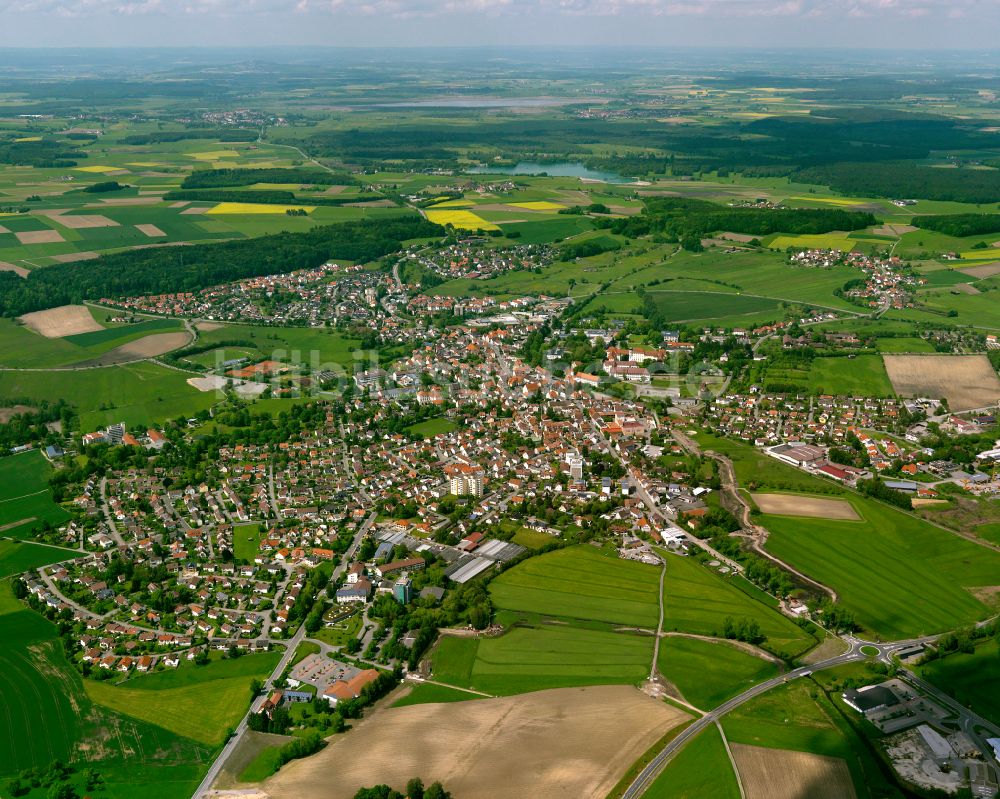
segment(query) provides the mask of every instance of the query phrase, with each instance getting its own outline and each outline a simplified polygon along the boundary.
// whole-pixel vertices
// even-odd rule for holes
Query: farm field
[[[751,497],[762,513],[774,515],[810,517],[838,520],[859,520],[859,516],[851,503],[845,499],[835,499],[812,497],[799,494],[753,493]]]
[[[736,585],[736,577],[723,577],[704,567],[691,558],[665,554],[667,569],[664,587],[664,630],[707,636],[720,636],[726,617],[736,621],[746,618],[757,622],[766,639],[763,647],[786,656],[796,656],[815,645],[817,640],[789,619],[751,596],[749,591],[760,593],[751,585],[745,582],[746,592]]]
[[[377,710],[346,735],[337,736],[318,755],[289,764],[261,786],[272,799],[298,799],[303,796],[321,795],[330,799],[351,799],[359,786],[372,784],[372,774],[387,784],[402,785],[416,773],[427,783],[438,779],[456,796],[474,796],[478,799],[507,799],[512,796],[572,797],[582,799],[603,799],[636,757],[687,716],[681,711],[645,696],[634,688],[620,686],[551,690],[511,698],[395,707]],[[386,740],[411,742],[406,747],[386,747]],[[329,780],[330,769],[336,768],[337,780]],[[424,734],[430,728],[439,731],[434,735]]]
[[[869,630],[891,640],[946,630],[987,617],[991,609],[976,597],[976,588],[996,585],[1000,566],[1000,554],[879,503],[858,496],[851,500],[863,520],[854,522],[764,515],[760,521],[770,532],[766,547],[771,553],[839,592],[841,603],[853,611],[859,623]]]
[[[559,687],[618,684],[637,684],[647,677],[653,649],[651,636],[586,629],[563,623],[550,623],[537,626],[518,626],[496,638],[471,639],[444,637],[432,654],[432,675],[435,680],[498,695],[509,695]]]
[[[852,799],[856,797],[849,770],[844,760],[809,753],[734,744],[731,748],[736,765],[748,799],[797,799],[803,796],[818,799]]]
[[[351,371],[358,361],[367,367],[367,361],[360,360],[359,341],[345,337],[337,332],[311,328],[284,328],[223,323],[210,330],[204,330],[199,334],[198,347],[205,347],[217,343],[220,349],[209,349],[191,358],[195,362],[211,367],[231,357],[240,357],[250,353],[253,360],[264,359],[307,364],[312,368]],[[239,353],[231,352],[234,346],[240,349]],[[237,346],[230,342],[240,342]]]
[[[253,677],[264,678],[278,661],[278,653],[245,656],[249,661],[245,665],[238,660],[232,668],[227,661],[218,661],[214,670],[210,670],[213,664],[201,668],[195,666],[174,672],[140,676],[122,686],[89,680],[84,683],[87,694],[95,703],[126,715],[156,724],[176,734],[210,746],[221,745],[230,729],[235,727],[250,702],[249,685]]]
[[[16,538],[30,537],[32,531],[36,526],[46,522],[57,525],[69,518],[69,513],[54,502],[47,481],[52,468],[39,450],[27,452],[0,458],[0,536]]]
[[[684,323],[688,322],[740,317],[751,317],[755,320],[764,315],[770,315],[770,318],[779,319],[783,316],[777,300],[763,297],[756,297],[726,292],[674,292],[662,291],[649,291],[647,295],[653,299],[657,310],[666,322]]]
[[[951,411],[967,410],[995,405],[1000,397],[1000,379],[985,355],[969,355],[955,356],[943,355],[913,356],[885,355],[884,359],[888,374],[897,393],[906,397],[920,396],[934,399],[947,398]]]
[[[80,553],[71,550],[37,544],[0,540],[0,579],[35,568],[75,557]]]
[[[678,688],[687,701],[700,709],[709,710],[758,683],[770,679],[780,672],[779,665],[749,653],[728,642],[678,636],[668,636],[661,641],[657,665],[659,672]]]
[[[392,707],[401,707],[418,704],[456,702],[474,700],[482,697],[460,690],[439,685],[426,683],[414,685],[408,693],[392,703]]]
[[[934,684],[983,717],[1000,724],[1000,696],[995,688],[1000,677],[1000,659],[997,652],[998,646],[996,638],[980,642],[972,654],[957,652],[918,667],[918,671],[923,678]]]
[[[708,795],[716,799],[740,799],[741,792],[720,732],[714,725],[705,729],[683,747],[669,762],[644,795],[648,799],[702,799]]]
[[[179,737],[160,727],[113,713],[91,703],[75,670],[66,661],[54,627],[48,621],[25,609],[12,598],[8,582],[0,582],[0,637],[5,642],[0,655],[0,689],[4,695],[6,713],[0,716],[0,740],[7,742],[0,750],[0,777],[7,777],[29,767],[47,768],[54,758],[96,770],[104,779],[106,795],[111,799],[131,799],[138,791],[152,799],[185,799],[190,796],[213,753],[193,740]]]
[[[46,337],[28,327],[6,319],[0,320],[0,349],[3,367],[26,368],[62,367],[93,362],[118,350],[122,359],[136,360],[151,355],[157,355],[183,345],[188,338],[180,321],[171,319],[149,319],[133,324],[103,327],[90,318],[90,309],[83,308],[96,327],[84,332],[55,337]],[[174,336],[165,346],[163,337],[168,334]],[[149,350],[151,342],[161,345]]]
[[[877,763],[825,695],[804,680],[779,686],[741,706],[723,718],[722,724],[731,746],[741,745],[778,751],[801,752],[841,760],[849,773],[854,793],[862,797],[883,795],[877,792],[887,786]],[[801,793],[797,796],[813,796],[810,792]]]
[[[573,619],[583,619],[655,629],[658,619],[658,591],[659,570],[647,565],[605,556],[591,548],[581,546],[562,549],[531,559],[504,573],[490,583],[489,589],[495,605],[502,609],[524,611]]]
[[[874,354],[863,354],[849,357],[816,357],[800,368],[793,368],[780,364],[766,367],[765,378],[768,383],[779,383],[783,386],[795,386],[802,393],[884,397],[893,397],[893,388],[889,380],[881,357]]]
[[[847,493],[844,489],[828,480],[806,473],[776,459],[764,454],[748,444],[698,431],[693,437],[703,449],[713,451],[731,458],[740,487],[752,490],[766,489],[770,491],[798,491],[818,494],[843,495]]]
[[[179,417],[186,417],[211,406],[216,400],[213,393],[201,393],[186,383],[187,374],[152,363],[136,363],[75,372],[65,371],[39,372],[0,372],[0,397],[26,397],[36,399],[48,399],[54,396],[74,397],[79,411],[82,431],[87,432],[118,422],[124,422],[128,425],[148,425]]]

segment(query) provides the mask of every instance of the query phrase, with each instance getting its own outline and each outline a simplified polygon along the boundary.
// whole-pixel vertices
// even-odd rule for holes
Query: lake
[[[623,177],[617,173],[591,169],[578,162],[541,163],[525,161],[511,167],[491,166],[470,168],[466,173],[475,174],[538,175],[544,173],[550,176],[563,177],[574,177],[616,184],[627,184],[635,181]]]

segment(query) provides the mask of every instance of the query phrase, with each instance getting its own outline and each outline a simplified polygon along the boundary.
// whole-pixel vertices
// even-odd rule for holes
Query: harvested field
[[[989,263],[966,268],[962,268],[958,270],[964,274],[975,278],[980,279],[991,277],[1000,273],[1000,261]]]
[[[184,331],[149,335],[112,349],[95,359],[78,364],[82,366],[107,366],[155,357],[180,348],[189,343],[191,339],[190,335]]]
[[[53,243],[60,243],[66,241],[58,231],[52,230],[40,230],[38,231],[28,231],[14,233],[18,240],[23,245]]]
[[[860,518],[852,504],[846,500],[822,498],[800,495],[769,493],[753,493],[751,496],[763,513],[775,515],[823,518],[834,520],[859,520]]]
[[[0,272],[13,272],[22,278],[27,277],[29,272],[26,268],[9,263],[0,261]]]
[[[127,197],[112,199],[103,199],[96,203],[87,204],[87,207],[128,206],[158,205],[161,201],[160,196],[164,192],[160,190],[153,192],[147,192],[148,196],[132,197]]]
[[[959,283],[951,287],[952,292],[959,292],[972,295],[976,295],[981,293],[977,288],[970,284],[966,283]]]
[[[751,241],[755,238],[760,238],[750,235],[731,232],[726,231],[718,234],[716,238],[743,243],[747,243]]]
[[[911,501],[914,508],[917,508],[937,505],[948,504],[948,500],[944,499],[920,498],[913,498]]]
[[[204,206],[200,207],[193,207],[187,208],[181,211],[181,215],[199,215],[207,213],[209,207]]]
[[[849,770],[844,760],[796,751],[765,748],[732,743],[731,749],[747,799],[800,799],[805,796],[811,799],[855,799],[856,795]]]
[[[195,324],[195,326],[199,332],[210,332],[224,327],[224,325],[218,323],[212,322],[199,322]]]
[[[918,228],[911,225],[897,224],[885,224],[880,226],[872,228],[872,232],[877,235],[892,236],[901,236],[906,233],[915,232]]]
[[[0,234],[5,234],[10,233],[10,230],[8,229],[2,225],[0,225]]]
[[[191,201],[179,201],[171,203],[168,207],[174,209],[183,208],[189,205]]]
[[[72,215],[61,215],[49,217],[54,221],[63,226],[70,229],[88,229],[112,227],[119,227],[120,223],[105,216],[98,214],[76,214]]]
[[[80,252],[50,256],[55,261],[59,263],[69,263],[88,260],[92,260],[98,258],[99,254],[95,252],[86,251]]]
[[[13,416],[36,410],[36,409],[30,406],[22,405],[13,405],[15,406],[0,407],[0,424],[7,424]]]
[[[37,311],[20,317],[21,322],[29,329],[47,338],[55,338],[102,330],[104,329],[93,317],[87,307],[82,305],[68,305],[41,311]]]
[[[139,224],[135,227],[142,233],[149,237],[162,237],[167,234],[155,225],[151,224]]]
[[[416,773],[427,782],[439,780],[456,796],[480,799],[507,799],[515,796],[578,799],[603,799],[634,760],[687,715],[628,686],[602,686],[536,692],[513,697],[378,709],[360,722],[347,734],[335,736],[324,750],[308,759],[294,761],[262,785],[272,799],[297,799],[304,796],[321,796],[325,799],[351,799],[360,786],[382,783],[401,786]]]
[[[901,396],[908,397],[947,398],[951,412],[994,406],[1000,398],[1000,382],[986,355],[887,355],[883,356],[888,375],[894,389]]]

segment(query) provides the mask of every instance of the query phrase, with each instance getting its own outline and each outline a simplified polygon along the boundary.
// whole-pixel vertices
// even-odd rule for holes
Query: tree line
[[[357,185],[358,181],[349,175],[332,173],[325,170],[302,167],[292,168],[238,168],[197,170],[186,177],[181,185],[181,189],[201,189],[248,186],[260,183],[331,185]]]
[[[180,248],[150,248],[105,254],[81,270],[78,264],[59,264],[33,271],[24,279],[10,272],[0,273],[0,316],[12,317],[38,310],[79,303],[86,299],[117,298],[160,293],[193,292],[208,287],[245,278],[318,267],[330,259],[367,262],[401,249],[403,241],[443,235],[443,229],[416,216],[407,215],[317,227],[305,232],[274,234],[254,239],[203,244]]]

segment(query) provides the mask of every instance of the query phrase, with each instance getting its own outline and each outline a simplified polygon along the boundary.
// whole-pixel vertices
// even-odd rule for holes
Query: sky
[[[939,50],[1000,48],[1000,0],[0,0],[0,47],[328,45],[332,46],[569,45],[874,48]]]

